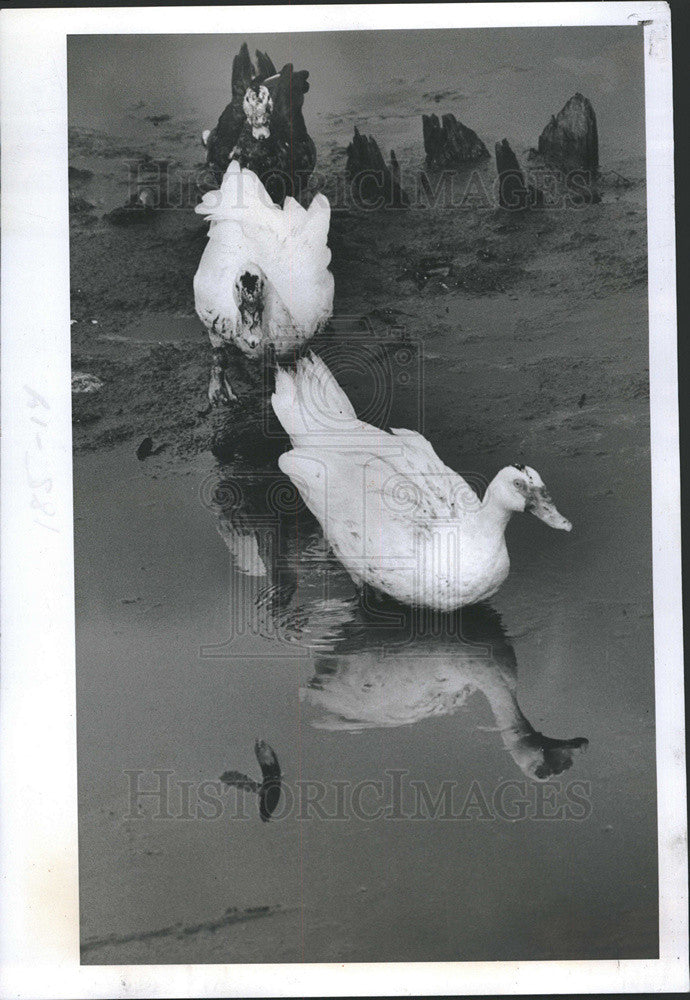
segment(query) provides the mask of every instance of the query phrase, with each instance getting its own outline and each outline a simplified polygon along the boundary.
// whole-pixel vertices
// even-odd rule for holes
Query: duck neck
[[[483,692],[488,701],[497,726],[501,734],[504,744],[508,750],[513,749],[525,735],[534,731],[519,707],[514,689],[509,686],[503,678],[497,672],[490,683],[485,685]]]
[[[485,524],[492,529],[502,534],[504,532],[513,512],[500,498],[493,482],[488,487],[479,512],[480,516]]]

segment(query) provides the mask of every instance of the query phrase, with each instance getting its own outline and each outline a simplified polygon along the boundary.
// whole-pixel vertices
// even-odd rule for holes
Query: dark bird
[[[226,785],[257,794],[259,798],[259,814],[262,822],[268,822],[271,816],[275,811],[281,798],[281,770],[275,751],[264,741],[258,738],[255,743],[255,752],[262,774],[262,782],[258,783],[245,774],[235,771],[225,771],[219,779]]]
[[[316,163],[316,147],[308,133],[302,111],[304,96],[309,89],[308,70],[294,72],[292,64],[286,64],[279,73],[267,54],[256,51],[257,67],[252,63],[246,42],[233,60],[232,79],[232,99],[223,112],[215,128],[204,132],[202,138],[207,150],[207,163],[219,184],[231,160],[238,160],[241,167],[250,169],[260,177],[274,202],[281,205],[288,194],[297,198],[304,189]]]

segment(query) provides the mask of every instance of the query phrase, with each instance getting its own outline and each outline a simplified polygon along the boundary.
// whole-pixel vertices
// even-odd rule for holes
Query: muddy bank
[[[332,268],[336,282],[335,320],[324,339],[349,351],[349,336],[385,339],[393,326],[411,340],[431,344],[434,337],[447,336],[464,343],[468,335],[481,338],[494,332],[482,330],[480,301],[486,303],[487,315],[506,302],[502,349],[509,353],[532,300],[543,297],[566,314],[586,301],[631,294],[646,282],[645,217],[638,186],[608,195],[602,204],[568,210],[537,210],[515,215],[489,210],[440,209],[335,213],[331,224]],[[219,429],[255,422],[263,382],[271,383],[258,365],[255,386],[247,385],[239,405],[205,414],[210,350],[193,308],[192,279],[205,243],[205,227],[189,208],[160,210],[151,222],[122,229],[89,215],[73,212],[71,237],[73,362],[75,369],[97,375],[105,383],[102,392],[74,397],[74,445],[80,451],[155,434],[163,437],[179,455],[208,449]],[[558,397],[571,382],[562,369],[548,373],[551,392]],[[471,331],[463,323],[464,312],[474,317]],[[646,372],[630,373],[643,381]]]

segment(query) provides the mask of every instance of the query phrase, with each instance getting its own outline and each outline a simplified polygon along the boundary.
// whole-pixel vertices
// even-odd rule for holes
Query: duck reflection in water
[[[487,700],[503,744],[520,770],[531,780],[545,781],[569,769],[589,742],[584,738],[555,739],[538,732],[524,715],[517,700],[517,660],[497,610],[485,603],[445,612],[411,608],[382,595],[355,591],[348,575],[324,546],[322,535],[308,513],[283,493],[275,532],[266,532],[266,515],[258,496],[269,497],[275,514],[275,486],[261,479],[260,486],[240,491],[221,482],[215,492],[216,502],[211,505],[219,530],[239,572],[257,577],[252,609],[233,607],[230,614],[250,614],[261,633],[301,648],[317,660],[313,675],[300,689],[300,699],[323,714],[312,723],[317,729],[349,731],[410,725],[435,716],[452,715],[466,705],[472,693],[481,692]],[[237,597],[246,602],[249,594],[239,590]]]
[[[575,754],[589,745],[585,738],[555,739],[536,731],[520,709],[517,698],[517,664],[515,653],[506,636],[499,614],[487,604],[466,607],[450,614],[432,615],[386,601],[377,605],[374,614],[361,601],[352,620],[343,626],[332,657],[319,657],[313,677],[300,691],[302,699],[326,714],[313,724],[321,729],[358,731],[367,728],[385,728],[409,725],[434,716],[452,715],[465,705],[471,693],[481,691],[488,703],[505,747],[524,774],[531,779],[544,781],[572,767]],[[398,622],[394,627],[379,624],[384,609],[391,621],[397,616]]]

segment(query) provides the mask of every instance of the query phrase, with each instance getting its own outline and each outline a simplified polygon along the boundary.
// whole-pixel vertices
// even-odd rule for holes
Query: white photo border
[[[0,784],[3,820],[0,830],[0,861],[4,902],[0,927],[0,993],[7,998],[175,997],[511,994],[684,991],[688,989],[687,873],[682,624],[672,96],[670,10],[664,2],[515,3],[55,9],[5,10],[0,14],[2,114],[2,421],[2,656]],[[79,966],[74,595],[70,343],[66,36],[73,34],[251,33],[269,17],[272,32],[644,24],[647,164],[654,617],[659,848],[660,955],[658,960],[463,963],[107,966]]]

